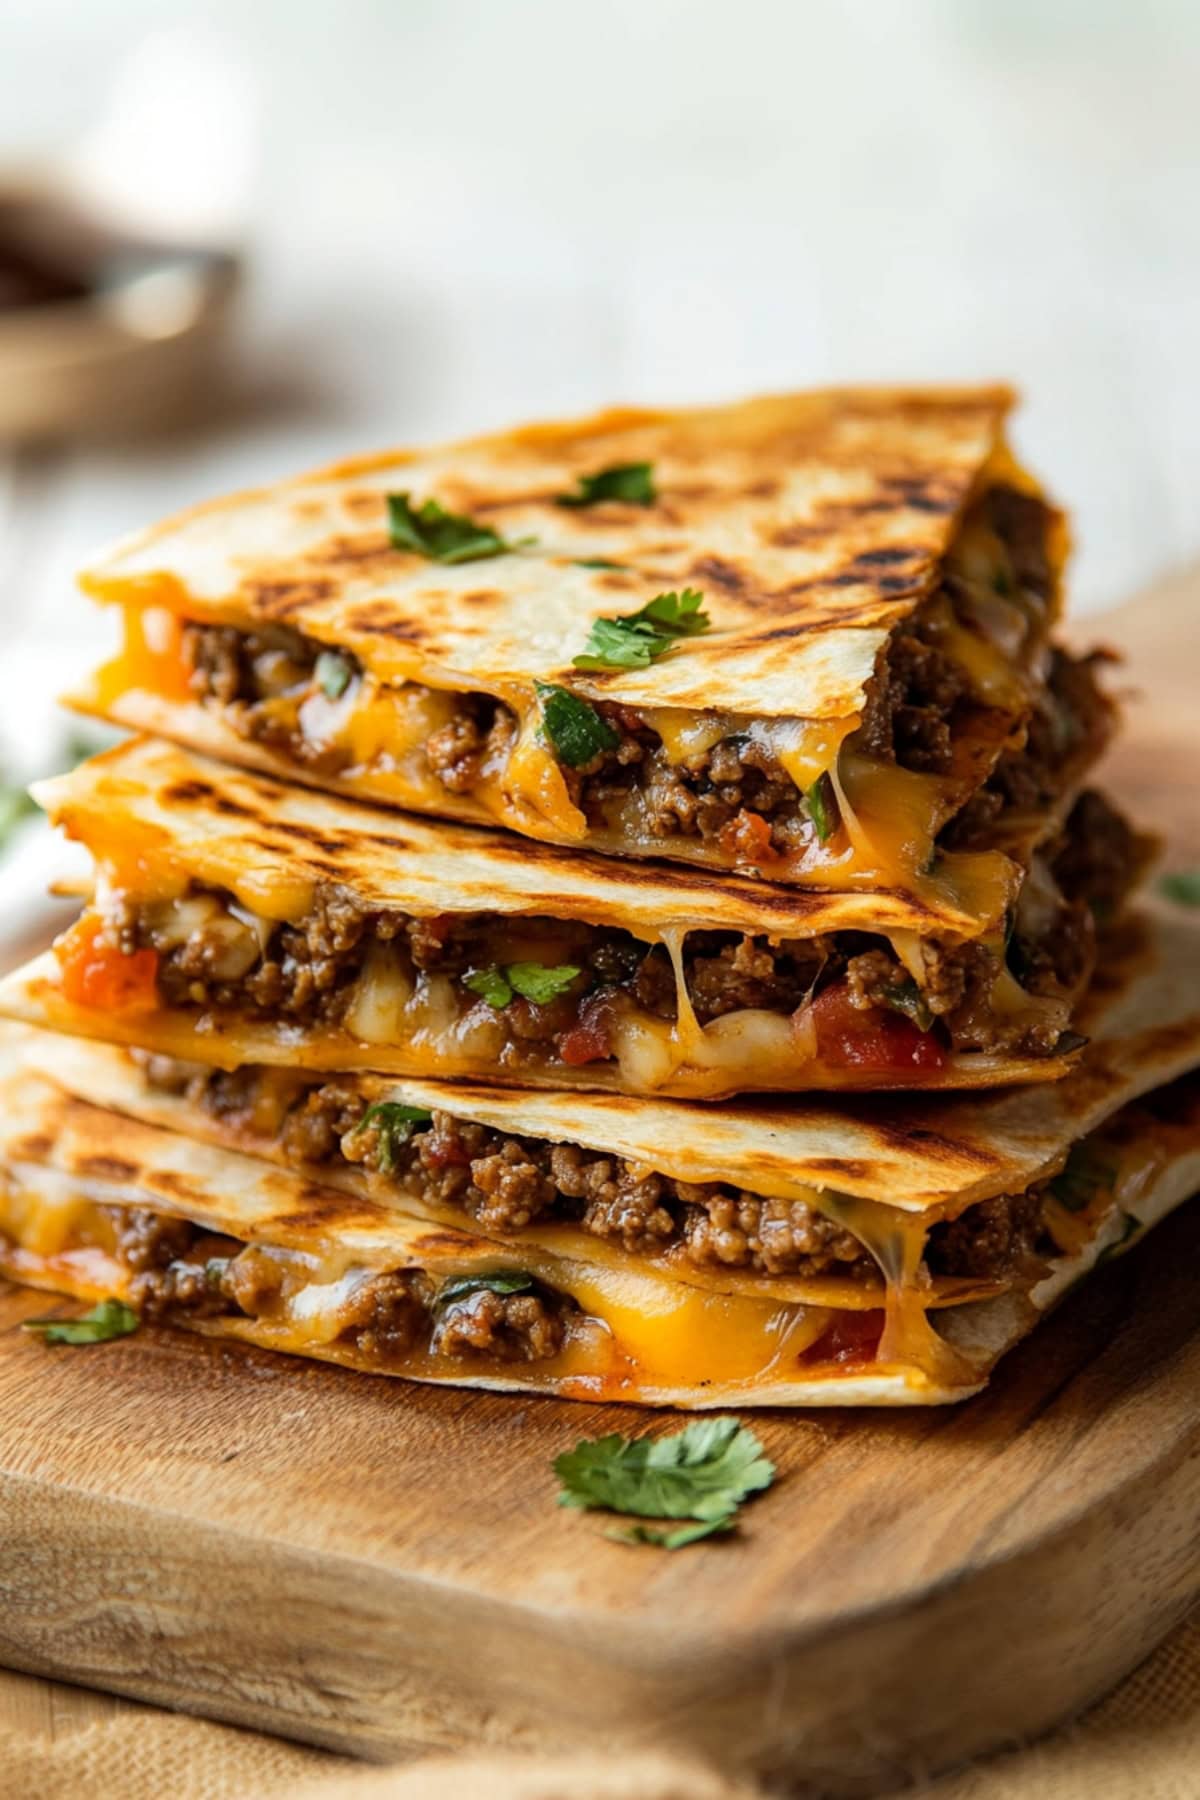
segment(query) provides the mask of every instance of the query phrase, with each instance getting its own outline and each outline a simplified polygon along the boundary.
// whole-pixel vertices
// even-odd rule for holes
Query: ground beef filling
[[[628,933],[550,920],[521,921],[520,929],[549,942],[546,961],[581,971],[557,997],[540,1004],[518,996],[496,1009],[466,985],[472,973],[512,961],[512,924],[492,916],[416,918],[399,912],[364,908],[344,889],[326,883],[316,890],[312,912],[296,924],[255,927],[224,893],[195,890],[179,904],[139,906],[130,899],[107,917],[124,952],[150,948],[158,953],[158,988],[165,1004],[205,1015],[230,1011],[285,1019],[300,1025],[343,1025],[371,951],[390,946],[412,980],[448,979],[464,1017],[489,1027],[499,1067],[513,1074],[557,1060],[571,1067],[610,1059],[621,1012],[633,1010],[670,1022],[677,1012],[674,975],[665,948],[648,946]],[[854,1009],[900,1011],[914,995],[913,982],[885,939],[853,931],[779,942],[719,932],[693,932],[685,939],[685,980],[700,1024],[746,1008],[792,1015],[814,994],[842,982]],[[1034,996],[1072,995],[1090,971],[1096,951],[1094,923],[1114,917],[1145,860],[1146,844],[1099,793],[1083,793],[1056,839],[1042,851],[1041,862],[1062,897],[1032,921],[1019,910],[1006,949],[1010,969]],[[940,944],[926,941],[920,997],[934,1028],[953,1050],[1037,1054],[1053,1051],[1058,1030],[1013,1014],[994,1017],[986,1002],[1000,964],[998,943]]]
[[[340,1306],[338,1339],[367,1360],[385,1364],[415,1352],[454,1360],[482,1356],[492,1361],[544,1361],[556,1355],[564,1343],[567,1319],[575,1305],[566,1296],[536,1287],[517,1293],[498,1293],[482,1284],[457,1283],[449,1298],[440,1298],[438,1285],[423,1273],[406,1270],[364,1274]],[[174,1318],[271,1317],[278,1307],[287,1277],[286,1264],[258,1248],[208,1231],[190,1222],[144,1209],[111,1206],[103,1209],[112,1226],[114,1255],[130,1273],[129,1303],[143,1320],[169,1322]]]
[[[643,802],[644,822],[655,835],[716,838],[734,862],[760,864],[768,853],[787,854],[805,848],[814,831],[809,805],[768,746],[747,729],[673,764],[656,732],[634,708],[601,702],[598,708],[616,735],[616,744],[582,767],[561,768],[569,793],[592,827],[602,829],[635,789]],[[184,626],[183,649],[192,694],[221,706],[234,729],[326,774],[350,767],[353,753],[305,734],[300,711],[308,697],[322,690],[336,698],[364,674],[353,655],[328,648],[285,625],[249,630],[191,623]],[[939,643],[938,622],[948,608],[968,629],[981,629],[975,590],[980,574],[958,566],[953,548],[945,561],[940,588],[894,633],[867,691],[866,708],[854,742],[865,754],[916,771],[944,775],[952,765],[955,736],[977,703],[963,667]],[[1047,544],[1051,513],[1037,497],[996,486],[980,497],[966,525],[983,524],[994,546],[993,597],[1006,596],[1017,660],[1027,657],[1043,628],[1052,586]],[[458,699],[452,716],[425,740],[429,772],[453,795],[470,794],[488,768],[499,767],[515,739],[518,725],[511,711],[491,696],[470,693]]]
[[[459,1210],[482,1232],[502,1238],[519,1233],[535,1221],[568,1221],[632,1254],[665,1253],[700,1268],[730,1268],[769,1275],[874,1277],[875,1265],[866,1247],[848,1230],[805,1202],[762,1196],[721,1183],[690,1184],[615,1155],[515,1136],[437,1110],[402,1144],[387,1140],[386,1124],[368,1118],[352,1084],[336,1080],[294,1092],[274,1072],[246,1069],[231,1074],[146,1058],[146,1075],[154,1085],[185,1093],[219,1119],[277,1135],[289,1165],[308,1168],[341,1158],[374,1171],[426,1206]],[[1021,1194],[984,1202],[931,1233],[928,1260],[932,1272],[1000,1280],[1031,1254],[1041,1215],[1041,1195]],[[262,1092],[273,1095],[274,1124],[268,1127]]]

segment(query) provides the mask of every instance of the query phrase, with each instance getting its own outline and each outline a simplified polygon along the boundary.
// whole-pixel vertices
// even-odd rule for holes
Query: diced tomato
[[[85,915],[54,946],[62,971],[62,991],[69,1002],[98,1011],[121,1012],[153,1010],[158,1004],[157,981],[158,955],[153,949],[141,949],[125,955],[104,933],[103,921],[97,917]]]
[[[839,1310],[825,1331],[807,1350],[805,1360],[810,1362],[846,1364],[866,1364],[875,1360],[885,1321],[885,1314],[880,1308],[862,1311]]]
[[[763,816],[747,809],[743,809],[723,827],[719,835],[720,846],[736,863],[759,867],[766,866],[779,860],[779,854],[772,842],[770,824]]]
[[[577,1023],[556,1038],[556,1047],[563,1062],[573,1067],[608,1058],[612,1055],[613,1008],[611,995],[602,992],[588,997],[581,1006]]]
[[[848,984],[842,981],[827,988],[808,1005],[808,1015],[815,1027],[818,1053],[824,1062],[836,1067],[855,1068],[877,1073],[898,1075],[913,1070],[935,1071],[944,1067],[948,1052],[934,1031],[922,1032],[909,1018],[874,1007],[860,1008],[852,1003]]]

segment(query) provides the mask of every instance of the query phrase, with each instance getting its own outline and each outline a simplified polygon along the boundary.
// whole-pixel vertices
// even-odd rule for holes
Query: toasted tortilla
[[[474,1120],[501,1131],[613,1153],[689,1183],[727,1182],[755,1193],[805,1201],[826,1187],[901,1211],[951,1216],[979,1200],[1022,1189],[1058,1165],[1071,1143],[1128,1102],[1200,1066],[1200,927],[1186,918],[1148,914],[1131,925],[1088,1009],[1090,1038],[1064,1079],[1047,1089],[1025,1088],[980,1094],[815,1096],[779,1102],[740,1099],[700,1107],[669,1100],[386,1077],[372,1072],[341,1078],[367,1105],[390,1099]],[[115,1044],[0,1025],[0,1073],[21,1064],[81,1097],[151,1123],[261,1155],[270,1154],[265,1140],[227,1119],[222,1125],[182,1097],[147,1087],[138,1061]],[[362,1191],[362,1168],[350,1164],[344,1177],[351,1191]]]
[[[646,1271],[614,1278],[609,1270],[539,1252],[532,1262],[494,1241],[413,1220],[403,1213],[77,1100],[36,1074],[24,1071],[0,1082],[0,1274],[77,1298],[130,1297],[133,1277],[104,1245],[110,1209],[149,1208],[230,1240],[262,1250],[296,1285],[264,1315],[203,1317],[183,1310],[172,1320],[204,1333],[367,1370],[434,1382],[701,1409],[751,1405],[938,1404],[977,1393],[995,1362],[1079,1276],[1105,1253],[1122,1249],[1191,1192],[1200,1177],[1200,1083],[1171,1090],[1170,1124],[1148,1112],[1118,1116],[1110,1129],[1135,1158],[1136,1199],[1109,1207],[1074,1251],[1055,1260],[1035,1286],[953,1310],[943,1331],[934,1334],[920,1312],[918,1333],[860,1365],[822,1352],[836,1310],[711,1292]],[[414,1271],[434,1294],[428,1316],[437,1319],[441,1284],[470,1277],[479,1282],[517,1270],[576,1303],[562,1345],[548,1356],[511,1362],[484,1351],[437,1354],[436,1339],[386,1351],[348,1327],[357,1291],[375,1276]]]
[[[0,1089],[8,1122],[0,1127],[0,1165],[48,1167],[69,1184],[101,1176],[118,1202],[177,1213],[234,1237],[316,1254],[325,1239],[375,1269],[403,1250],[428,1270],[521,1269],[602,1319],[617,1342],[637,1340],[635,1391],[615,1395],[672,1404],[821,1403],[868,1397],[893,1402],[957,1398],[1091,1262],[1184,1197],[1200,1170],[1200,1010],[1200,930],[1188,922],[1161,918],[1129,945],[1123,970],[1112,966],[1092,1012],[1096,1035],[1067,1079],[1048,1090],[930,1099],[885,1097],[695,1108],[676,1103],[359,1077],[351,1085],[364,1111],[383,1100],[444,1113],[509,1134],[618,1155],[674,1178],[803,1202],[854,1233],[877,1261],[880,1278],[771,1276],[623,1250],[569,1222],[542,1221],[500,1237],[482,1239],[466,1214],[350,1161],[289,1169],[282,1144],[243,1118],[150,1085],[139,1062],[120,1049],[9,1026],[0,1033]],[[1061,1251],[1041,1269],[980,1281],[930,1279],[920,1266],[927,1232],[982,1200],[1021,1193],[1057,1174],[1074,1146],[1086,1142],[1106,1174],[1085,1204],[1056,1202],[1050,1229]],[[720,1395],[691,1394],[663,1379],[661,1358],[692,1359],[760,1350],[785,1327],[793,1351],[811,1354],[838,1315],[873,1311],[884,1319],[883,1368],[809,1370],[776,1393],[777,1366],[745,1374],[746,1392],[707,1372],[692,1381],[721,1381]],[[270,1338],[236,1320],[228,1329],[263,1343]],[[344,1344],[329,1354],[350,1361]]]
[[[106,600],[157,602],[215,623],[285,623],[331,646],[348,648],[384,679],[507,696],[512,683],[569,681],[581,692],[641,705],[831,720],[857,714],[882,642],[927,592],[960,513],[1000,437],[1014,395],[999,386],[974,389],[846,390],[763,398],[729,406],[671,412],[617,410],[579,421],[531,426],[426,452],[404,451],[340,464],[287,483],[199,506],[116,545],[83,574],[84,589]],[[646,668],[584,674],[571,667],[570,652],[594,618],[639,605],[646,582],[623,571],[588,569],[581,558],[635,561],[660,589],[703,587],[714,630]],[[401,489],[479,517],[510,542],[534,535],[539,542],[518,554],[447,566],[390,548],[384,497]],[[554,501],[584,473],[641,460],[652,464],[661,503],[563,509]]]
[[[501,1064],[492,1016],[467,1027],[474,994],[454,988],[436,1021],[421,981],[368,959],[359,987],[364,1003],[336,1023],[217,1008],[197,1030],[197,1009],[150,1003],[126,1008],[77,1004],[53,955],[0,982],[0,1011],[63,1031],[137,1044],[227,1067],[258,1062],[665,1094],[708,1099],[742,1091],[899,1087],[964,1088],[1058,1079],[1069,1069],[1072,1055],[970,1050],[881,1066],[879,1060],[831,1057],[782,1012],[742,1004],[703,1025],[693,1015],[684,960],[692,931],[726,931],[781,942],[848,930],[890,939],[897,962],[921,977],[925,938],[950,947],[989,935],[997,961],[996,1004],[1028,1022],[1068,1024],[1070,999],[1029,997],[1002,968],[1003,908],[984,920],[957,904],[948,884],[939,908],[914,893],[809,891],[725,874],[613,860],[521,841],[506,834],[424,821],[331,798],[217,765],[157,740],[119,746],[35,790],[54,821],[85,843],[98,862],[102,886],[114,900],[151,904],[185,895],[190,884],[223,893],[263,922],[303,920],[320,892],[343,889],[365,910],[393,910],[420,918],[548,920],[625,930],[647,945],[664,944],[675,972],[675,1021],[633,1005],[614,1020],[611,1055],[583,1063],[527,1055],[516,1071]],[[389,980],[408,985],[398,998],[376,1003]],[[875,1015],[855,1013],[855,1029],[873,1030]],[[1007,880],[998,894],[1009,905],[1017,884]],[[571,951],[547,959],[569,964]]]
[[[491,819],[531,837],[625,855],[660,855],[820,886],[892,886],[902,875],[921,885],[933,835],[985,777],[1022,725],[1033,690],[1002,644],[954,627],[980,703],[947,775],[918,774],[839,753],[861,716],[880,656],[891,634],[931,593],[972,498],[989,478],[1036,492],[1002,444],[1010,392],[990,389],[850,390],[776,397],[687,412],[621,412],[351,463],[195,509],[120,544],[81,577],[87,592],[127,609],[127,646],[71,702],[127,726],[173,737],[211,755],[358,797],[477,822]],[[543,688],[634,709],[679,757],[753,727],[803,794],[827,771],[837,784],[843,832],[770,853],[762,844],[660,831],[650,809],[588,823],[548,743]],[[365,678],[314,690],[298,724],[307,752],[293,754],[281,729],[241,731],[227,701],[195,698],[179,621],[251,632],[284,628],[355,659]],[[576,668],[594,621],[633,613],[662,593],[702,593],[709,631],[684,638],[643,667]],[[502,758],[467,785],[441,782],[426,760],[425,741],[450,719],[449,696],[492,697],[512,714],[514,735]],[[472,517],[514,546],[504,555],[447,565],[390,544],[387,496],[399,493]],[[643,461],[654,469],[654,504],[607,501],[577,508],[558,503],[583,474]],[[1060,568],[1066,534],[1056,514],[1049,557]]]

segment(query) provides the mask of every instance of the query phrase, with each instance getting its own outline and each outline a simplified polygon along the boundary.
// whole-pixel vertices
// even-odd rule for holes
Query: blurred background
[[[106,622],[73,594],[72,571],[96,545],[179,505],[353,451],[620,401],[681,402],[836,380],[1013,378],[1027,393],[1017,443],[1075,513],[1075,607],[1099,609],[1200,554],[1200,8],[1191,0],[611,0],[209,0],[204,6],[125,0],[6,0],[0,11],[0,188],[65,191],[117,237],[96,281],[107,337],[61,345],[62,304],[96,311],[97,297],[0,309],[0,644],[6,676],[0,758],[11,783],[57,756],[45,697],[105,642]]]

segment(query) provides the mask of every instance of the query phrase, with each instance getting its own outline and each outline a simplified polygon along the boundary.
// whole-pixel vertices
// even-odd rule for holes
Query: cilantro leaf
[[[568,508],[583,507],[605,500],[614,500],[646,506],[652,505],[657,497],[654,481],[652,464],[648,462],[635,462],[609,466],[593,474],[579,477],[576,493],[555,495],[556,504]]]
[[[909,974],[902,979],[890,985],[882,992],[883,1003],[890,1009],[906,1017],[923,1033],[929,1031],[933,1023],[933,1017],[926,998],[915,981]]]
[[[1073,1213],[1084,1211],[1100,1191],[1111,1190],[1116,1178],[1117,1168],[1101,1154],[1096,1146],[1085,1141],[1073,1145],[1062,1170],[1048,1184],[1049,1192],[1067,1210]]]
[[[594,620],[583,652],[573,658],[574,666],[588,670],[629,667],[646,667],[670,648],[675,639],[702,634],[710,628],[710,620],[703,610],[703,594],[686,587],[681,593],[669,592],[661,594],[633,613]]]
[[[570,965],[548,966],[533,962],[519,962],[501,967],[496,965],[470,973],[464,979],[464,985],[479,995],[496,1010],[502,1010],[510,1004],[516,994],[536,1004],[546,1004],[565,992],[582,971],[579,966]]]
[[[411,551],[442,564],[456,564],[493,557],[513,551],[535,540],[528,538],[509,542],[489,526],[446,510],[437,501],[430,499],[418,508],[413,508],[408,492],[387,495],[390,541],[394,548]]]
[[[36,804],[23,788],[0,783],[0,849],[4,846],[10,836],[24,819],[35,814],[38,810]]]
[[[820,843],[825,843],[834,833],[840,824],[840,816],[835,792],[831,778],[826,770],[803,794]]]
[[[1142,1222],[1132,1214],[1124,1213],[1121,1235],[1115,1240],[1106,1245],[1100,1252],[1096,1260],[1098,1266],[1123,1253],[1145,1229]]]
[[[579,966],[571,965],[548,966],[533,962],[520,962],[505,966],[504,974],[516,993],[535,1004],[546,1004],[565,992],[582,971]]]
[[[673,1551],[713,1535],[728,1533],[736,1528],[736,1514],[732,1512],[710,1521],[697,1522],[664,1530],[639,1524],[611,1527],[604,1534],[609,1540],[630,1544],[648,1544]]]
[[[1158,882],[1158,890],[1165,897],[1180,905],[1191,907],[1200,907],[1200,867],[1164,874]]]
[[[607,571],[621,571],[628,565],[602,557],[594,558],[574,559],[573,566],[589,569]]]
[[[467,974],[463,979],[463,985],[481,997],[495,1010],[502,1010],[510,1004],[514,996],[514,990],[502,971],[498,966],[493,965]]]
[[[571,768],[582,767],[603,751],[617,748],[620,741],[619,735],[588,701],[559,686],[537,683],[536,690],[541,706],[542,725],[559,761]]]
[[[23,1329],[41,1336],[47,1344],[89,1345],[107,1341],[135,1332],[139,1325],[138,1315],[124,1302],[114,1297],[100,1302],[87,1312],[74,1319],[38,1318],[23,1321]]]
[[[431,1123],[432,1115],[430,1110],[397,1102],[383,1101],[369,1106],[350,1136],[356,1136],[374,1124],[378,1133],[378,1166],[385,1173],[394,1173],[397,1152],[408,1143],[416,1126]]]
[[[438,1310],[484,1291],[506,1296],[529,1291],[533,1285],[532,1276],[522,1271],[501,1271],[490,1274],[457,1277],[443,1283],[434,1297],[434,1307]]]
[[[582,1509],[599,1508],[644,1518],[691,1519],[713,1530],[730,1528],[739,1505],[750,1495],[768,1488],[776,1474],[757,1437],[733,1417],[720,1417],[691,1423],[681,1431],[661,1438],[627,1439],[618,1434],[580,1443],[554,1460],[553,1467],[562,1485],[558,1504]],[[679,1547],[709,1533],[692,1530],[672,1543],[649,1532],[626,1541],[659,1542],[665,1548]]]
[[[345,691],[351,681],[353,670],[349,661],[337,652],[323,651],[317,656],[314,668],[315,678],[323,693],[331,700],[337,700]]]

